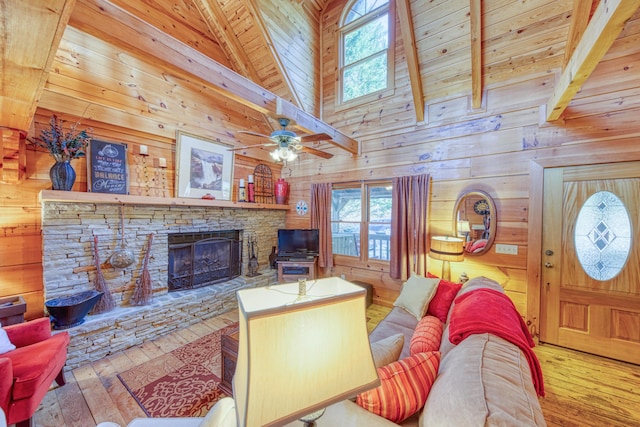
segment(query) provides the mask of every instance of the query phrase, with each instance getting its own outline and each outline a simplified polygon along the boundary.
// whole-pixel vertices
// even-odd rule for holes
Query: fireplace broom
[[[94,246],[93,251],[94,257],[94,261],[96,268],[96,273],[95,286],[96,290],[103,293],[103,295],[94,307],[93,312],[95,314],[106,312],[115,308],[115,302],[107,284],[101,269],[98,251],[98,236],[94,234]]]
[[[143,268],[140,279],[136,280],[136,285],[132,299],[132,305],[145,305],[149,303],[152,295],[152,285],[149,271],[148,270],[148,261],[153,239],[153,233],[150,233],[148,241],[145,256],[143,263]]]

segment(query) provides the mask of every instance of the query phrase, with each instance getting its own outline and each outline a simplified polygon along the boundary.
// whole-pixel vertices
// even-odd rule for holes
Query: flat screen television
[[[278,258],[287,257],[297,257],[318,256],[319,252],[319,229],[278,229]]]

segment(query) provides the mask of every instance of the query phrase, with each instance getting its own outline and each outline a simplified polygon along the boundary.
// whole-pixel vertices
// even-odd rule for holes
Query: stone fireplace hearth
[[[116,308],[110,312],[87,316],[84,324],[67,330],[71,336],[67,369],[72,369],[97,359],[237,308],[236,291],[243,288],[268,285],[277,282],[275,271],[269,269],[268,249],[276,244],[277,228],[283,228],[285,223],[285,211],[281,209],[244,209],[240,207],[198,206],[168,204],[147,205],[49,200],[42,199],[43,277],[46,300],[70,295],[95,288],[96,271],[92,254],[94,234],[99,237],[98,249],[103,275],[116,302]],[[202,287],[194,286],[169,292],[169,241],[172,234],[222,233],[230,230],[238,232],[235,256],[236,270],[228,274],[228,278],[214,278],[215,285]],[[140,278],[149,234],[154,235],[147,268],[151,278],[153,295],[152,302],[145,306],[131,306],[130,301],[137,282]],[[108,258],[120,245],[120,207],[124,208],[125,236],[126,247],[133,252],[136,261],[129,267],[120,270],[109,265]],[[248,260],[247,235],[256,240],[259,250],[260,276],[248,277]]]

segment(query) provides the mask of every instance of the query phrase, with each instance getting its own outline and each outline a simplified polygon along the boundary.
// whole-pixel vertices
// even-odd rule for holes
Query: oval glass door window
[[[602,191],[594,194],[588,198],[578,213],[574,235],[575,246],[578,259],[583,269],[591,278],[601,281],[610,280],[621,272],[629,256],[631,248],[631,221],[627,210],[621,199],[611,192]]]

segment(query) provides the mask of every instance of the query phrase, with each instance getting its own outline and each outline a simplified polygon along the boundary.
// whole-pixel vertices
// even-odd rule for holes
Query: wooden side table
[[[0,326],[6,326],[24,322],[24,314],[26,311],[26,304],[24,298],[21,296],[16,296],[14,297],[10,297],[0,298]]]
[[[233,396],[233,392],[232,381],[236,366],[238,351],[239,330],[237,328],[221,336],[221,352],[222,356],[221,377],[221,381],[219,387],[225,394],[231,397]]]

